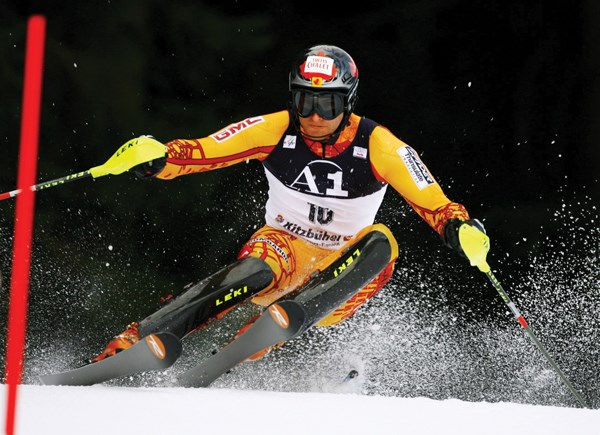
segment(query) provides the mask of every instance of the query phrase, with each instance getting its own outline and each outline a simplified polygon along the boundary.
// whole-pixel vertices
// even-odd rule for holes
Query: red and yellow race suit
[[[238,257],[254,256],[265,260],[273,270],[274,280],[272,285],[254,297],[253,302],[266,306],[306,281],[314,272],[322,270],[338,258],[340,250],[373,224],[388,185],[392,186],[433,229],[441,234],[446,221],[451,218],[468,219],[468,213],[462,205],[450,201],[415,151],[385,128],[371,120],[353,114],[334,144],[328,145],[303,137],[291,121],[287,110],[246,119],[230,125],[207,137],[191,140],[178,139],[167,143],[168,154],[166,166],[156,178],[170,179],[183,175],[217,169],[254,159],[262,161],[269,186],[264,227],[258,230],[242,248]],[[344,305],[321,321],[323,325],[336,323],[346,318],[384,286],[392,274],[395,257],[383,272]]]

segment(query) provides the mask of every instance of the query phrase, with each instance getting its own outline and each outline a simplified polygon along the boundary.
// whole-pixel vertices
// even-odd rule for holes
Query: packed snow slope
[[[415,261],[416,251],[402,251],[392,281],[349,320],[330,328],[314,328],[272,352],[259,361],[238,366],[206,389],[175,388],[168,379],[211,355],[212,351],[223,346],[252,313],[251,305],[242,306],[215,324],[185,339],[183,356],[167,371],[142,374],[90,387],[52,387],[40,385],[39,376],[76,367],[100,349],[130,319],[135,308],[121,284],[113,286],[98,274],[72,269],[57,261],[63,257],[36,255],[33,267],[28,330],[22,386],[19,390],[17,434],[185,434],[190,433],[259,434],[480,434],[521,433],[546,435],[597,434],[600,427],[600,345],[599,239],[597,208],[593,203],[581,208],[565,205],[558,210],[548,210],[565,230],[542,239],[529,256],[514,258],[497,249],[490,254],[492,268],[552,356],[591,408],[583,410],[524,332],[483,274],[454,259],[444,259],[443,247],[424,250],[424,261]],[[360,375],[348,382],[342,382],[351,369]],[[103,302],[112,298],[120,304],[104,307]],[[5,386],[0,384],[0,393],[5,401]]]
[[[600,410],[594,410],[508,403],[468,402],[455,399],[439,400],[424,398],[405,398],[361,395],[349,392],[326,393],[322,392],[293,393],[212,388],[207,389],[179,388],[144,388],[95,386],[89,387],[65,387],[25,385],[18,389],[19,402],[16,426],[16,435],[127,434],[157,435],[162,434],[282,434],[351,434],[489,435],[513,433],[525,433],[531,435],[596,435],[600,426]],[[4,409],[7,388],[3,384],[0,389]]]

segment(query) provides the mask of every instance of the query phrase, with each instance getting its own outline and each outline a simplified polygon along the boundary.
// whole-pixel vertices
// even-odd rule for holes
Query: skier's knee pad
[[[376,231],[382,233],[388,240],[391,248],[390,261],[395,260],[398,255],[398,247],[397,242],[394,236],[388,227],[384,224],[378,223],[366,227],[359,231],[353,239],[347,244],[348,248],[359,241],[361,239],[367,236],[368,234]]]
[[[270,285],[273,279],[273,273],[270,267],[263,261],[254,257],[246,257],[222,269],[196,284],[188,286],[183,293],[169,301],[169,303],[140,322],[139,327],[140,335],[145,336],[151,333],[160,332],[170,332],[181,338],[197,328],[210,319],[244,301]]]
[[[341,307],[390,266],[398,256],[398,247],[394,237],[386,226],[377,224],[366,228],[362,231],[342,249],[337,259],[330,264],[309,281],[283,298],[291,299],[301,304],[311,325],[316,323]]]
[[[361,306],[381,290],[391,277],[394,269],[395,262],[398,256],[398,246],[395,238],[389,229],[384,224],[375,224],[362,229],[350,243],[350,247],[344,250],[344,254],[352,250],[352,247],[375,232],[383,234],[387,239],[390,249],[388,262],[374,278],[343,304],[323,318],[315,325],[320,326],[329,326],[334,325],[350,317]]]

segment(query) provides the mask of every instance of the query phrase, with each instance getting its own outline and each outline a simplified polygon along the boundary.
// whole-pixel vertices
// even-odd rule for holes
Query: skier
[[[392,275],[397,255],[397,243],[388,228],[374,221],[388,185],[392,186],[439,235],[447,246],[461,253],[457,230],[464,222],[484,232],[481,222],[470,218],[464,206],[448,199],[415,150],[375,121],[355,114],[359,76],[357,67],[350,55],[340,48],[332,45],[318,45],[305,50],[293,64],[289,77],[289,100],[287,110],[248,118],[200,139],[176,139],[165,144],[165,157],[136,166],[133,170],[139,178],[169,180],[182,175],[203,172],[257,159],[263,164],[269,187],[264,226],[254,233],[242,247],[235,262],[191,287],[143,320],[129,324],[126,330],[112,339],[103,351],[90,362],[97,362],[131,346],[149,334],[168,331],[181,338],[222,317],[241,302],[249,299],[255,304],[265,307],[302,289],[317,274],[325,270],[355,243],[375,232],[383,233],[392,249],[384,265],[363,279],[366,285],[351,290],[343,303],[317,320],[316,326],[335,325],[348,317],[383,288]],[[271,349],[267,348],[248,359],[258,359]],[[244,333],[252,324],[253,319],[235,335]],[[156,141],[149,137],[140,137],[139,141]]]

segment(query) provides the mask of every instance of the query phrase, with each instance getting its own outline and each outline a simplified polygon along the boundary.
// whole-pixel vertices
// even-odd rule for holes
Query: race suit
[[[156,177],[165,180],[188,174],[209,171],[256,159],[262,162],[269,187],[265,218],[266,225],[257,231],[242,248],[238,257],[255,256],[267,262],[274,272],[273,284],[253,298],[253,302],[266,306],[286,294],[335,261],[343,247],[365,232],[374,222],[388,185],[392,186],[435,231],[442,235],[445,222],[451,218],[469,219],[468,213],[462,205],[449,200],[415,151],[384,127],[369,119],[353,114],[333,145],[327,145],[305,137],[298,131],[287,110],[249,118],[230,125],[204,138],[191,140],[179,139],[166,143],[168,151],[166,166]],[[385,270],[344,305],[321,321],[321,325],[335,324],[348,317],[382,288],[392,275],[395,257]]]

